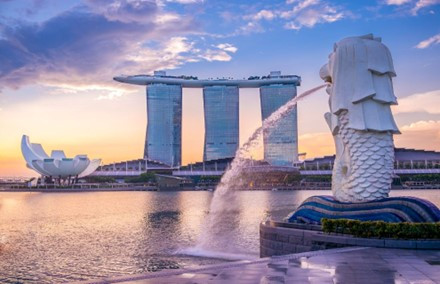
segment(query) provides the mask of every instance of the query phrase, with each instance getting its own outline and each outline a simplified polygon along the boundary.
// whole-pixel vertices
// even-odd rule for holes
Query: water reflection
[[[334,283],[404,283],[408,282],[402,276],[397,273],[395,267],[389,264],[390,259],[382,255],[372,248],[367,251],[362,250],[336,254],[315,256],[310,258],[302,258],[298,260],[289,260],[290,267],[298,267],[302,270],[295,270],[295,274],[307,277],[309,280],[313,279],[319,283],[323,283],[331,281]]]
[[[181,222],[179,222],[181,212],[177,211],[159,211],[161,212],[156,212],[148,213],[147,216],[147,222],[152,224],[151,228],[159,228],[161,223],[166,224],[173,225],[177,225]]]
[[[73,281],[183,267],[187,268],[202,265],[223,262],[224,260],[175,254],[178,250],[195,246],[208,212],[212,193],[208,192],[97,192],[89,193],[0,193],[0,283],[24,282],[29,283],[49,283],[67,281]],[[241,210],[229,215],[225,226],[215,228],[218,238],[217,248],[227,248],[231,251],[257,256],[259,252],[259,221],[269,216],[280,218],[284,217],[309,195],[330,193],[315,191],[285,192],[241,192],[237,195]],[[436,195],[436,191],[416,192],[440,206],[440,196]],[[396,192],[400,195],[411,195],[415,192]]]

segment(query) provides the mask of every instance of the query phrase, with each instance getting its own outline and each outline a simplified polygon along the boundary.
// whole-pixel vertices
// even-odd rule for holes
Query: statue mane
[[[327,66],[332,85],[330,103],[330,107],[333,114],[337,115],[344,110],[348,111],[350,128],[361,130],[390,131],[394,133],[399,133],[390,111],[385,110],[391,105],[397,104],[397,100],[392,87],[392,77],[396,76],[390,52],[386,46],[382,43],[380,38],[376,38],[371,34],[358,37],[349,37],[341,40],[334,45],[334,50],[329,57],[329,62]],[[379,113],[379,120],[368,116],[374,116]]]

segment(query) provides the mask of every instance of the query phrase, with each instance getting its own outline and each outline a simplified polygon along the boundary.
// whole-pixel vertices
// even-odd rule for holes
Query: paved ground
[[[295,254],[285,256],[262,259],[255,261],[242,261],[206,267],[199,269],[180,271],[166,271],[152,274],[131,276],[92,282],[97,283],[151,284],[172,283],[192,284],[199,283],[262,283],[317,283],[321,284],[330,283],[363,283],[367,284],[384,283],[440,283],[440,251],[425,251],[372,248],[342,248],[332,250]]]

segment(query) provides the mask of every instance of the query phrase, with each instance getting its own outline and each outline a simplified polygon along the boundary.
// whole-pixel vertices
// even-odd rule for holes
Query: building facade
[[[151,84],[147,86],[147,119],[148,119],[144,152],[144,158],[149,160],[158,161],[170,166],[175,167],[181,165],[181,147],[182,125],[182,89],[181,85],[163,84]]]
[[[215,160],[225,158],[234,157],[239,145],[239,88],[236,86],[208,86],[203,88],[204,113],[205,123],[205,131],[204,152],[203,161]]]
[[[298,160],[298,141],[297,118],[297,108],[295,107],[291,112],[280,120],[277,127],[264,131],[263,135],[264,147],[264,160],[272,165],[283,166],[291,166],[293,162]],[[296,85],[282,84],[277,84],[260,87],[261,116],[263,120],[270,116],[275,111],[280,107],[296,96]]]
[[[239,145],[239,88],[260,88],[261,110],[263,119],[267,118],[270,114],[292,98],[296,96],[296,87],[301,83],[301,77],[294,75],[283,75],[278,71],[272,72],[266,76],[252,76],[247,79],[199,79],[193,76],[170,76],[162,71],[155,71],[154,75],[138,75],[113,77],[117,82],[147,86],[147,112],[148,120],[144,154],[144,159],[162,163],[174,167],[181,166],[182,108],[182,88],[203,88],[205,128],[205,135],[203,161],[207,161],[234,157]],[[264,136],[265,157],[271,165],[291,165],[297,158],[297,118],[295,110],[282,120],[279,127]]]

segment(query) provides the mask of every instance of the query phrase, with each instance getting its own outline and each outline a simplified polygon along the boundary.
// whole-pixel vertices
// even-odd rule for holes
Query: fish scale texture
[[[336,199],[342,202],[363,202],[376,200],[387,197],[391,187],[394,163],[394,146],[392,134],[388,132],[362,131],[348,128],[348,115],[347,111],[343,111],[338,115],[339,119],[339,130],[338,134],[342,140],[344,147],[343,153],[336,157],[332,180],[332,190]]]

